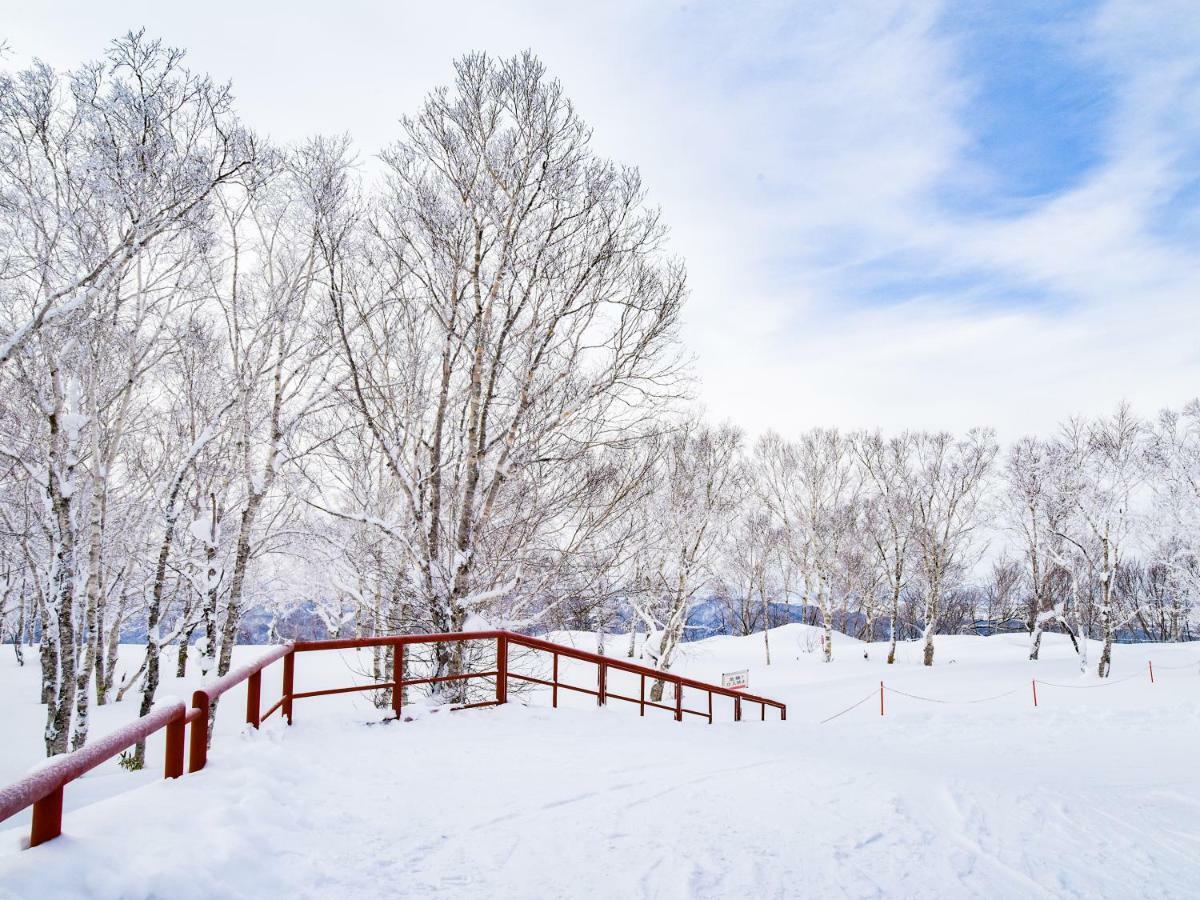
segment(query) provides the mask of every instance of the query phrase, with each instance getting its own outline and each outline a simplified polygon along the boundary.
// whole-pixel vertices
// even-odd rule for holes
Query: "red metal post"
[[[765,722],[766,718],[765,715],[766,704],[760,702],[760,720]]]
[[[781,718],[779,719],[782,721],[786,721],[786,705],[780,707]]]
[[[292,725],[293,719],[294,669],[295,665],[295,654],[293,650],[284,656],[282,691],[284,698],[282,708],[283,714],[286,718],[288,725]]]
[[[1154,684],[1155,680],[1153,669],[1152,661],[1148,661],[1149,673],[1151,683]]]
[[[597,700],[598,706],[604,706],[606,703],[606,695],[607,667],[605,662],[602,661],[598,663],[598,691]]]
[[[553,669],[552,680],[553,684],[552,691],[552,706],[557,709],[558,701],[558,685],[559,657],[558,652],[552,653],[553,663]]]
[[[682,693],[683,687],[682,683],[677,681],[675,685],[676,704],[675,717],[676,721],[682,721]]]
[[[645,691],[646,681],[644,673],[640,675],[640,688],[639,711],[640,716],[645,717]]]
[[[884,683],[881,679],[880,686],[880,715],[884,717],[884,692],[885,688]]]
[[[1033,704],[1035,708],[1038,706],[1038,700],[1036,686],[1036,679],[1032,679],[1031,682],[1032,688]]]
[[[59,836],[61,832],[63,797],[63,788],[61,784],[55,791],[33,804],[30,840],[30,847],[36,846]]]
[[[199,711],[192,724],[190,734],[188,770],[190,774],[205,768],[207,755],[210,703],[208,695],[204,691],[198,690],[193,693],[192,700],[192,707]]]
[[[712,692],[708,690],[708,723],[711,724],[713,723],[713,699]]]
[[[501,704],[507,703],[508,661],[508,639],[502,635],[497,638],[497,650],[496,703]]]
[[[741,700],[740,696],[734,696],[734,721],[739,723],[742,719]]]
[[[402,720],[402,715],[404,684],[404,644],[399,644],[394,647],[393,658],[393,673],[392,708],[397,720]]]
[[[186,717],[181,715],[166,726],[166,742],[164,772],[164,778],[177,778],[183,774],[184,768]]]
[[[261,670],[252,674],[247,681],[246,723],[257,729],[260,725],[261,701]]]

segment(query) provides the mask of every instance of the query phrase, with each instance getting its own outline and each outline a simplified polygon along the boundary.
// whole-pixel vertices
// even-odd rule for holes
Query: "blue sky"
[[[530,46],[567,86],[605,154],[638,165],[673,229],[674,248],[689,261],[692,290],[684,337],[697,357],[697,396],[715,418],[733,417],[753,431],[811,425],[960,428],[992,423],[1007,437],[1050,429],[1067,414],[1104,412],[1124,397],[1147,413],[1200,394],[1200,8],[1194,0],[746,3],[573,2],[439,3],[247,4],[215,0],[198,6],[139,2],[23,4],[6,11],[0,30],[18,64],[34,53],[62,66],[93,55],[118,31],[139,26],[189,49],[192,64],[233,80],[245,118],[281,141],[349,130],[366,158],[400,133],[395,121],[448,76],[452,57],[475,48],[505,55]]]
[[[970,2],[956,5],[943,16],[940,28],[957,47],[958,63],[955,74],[969,86],[963,117],[971,139],[962,156],[962,166],[981,175],[974,191],[970,182],[943,191],[940,199],[956,209],[1000,214],[1025,211],[1040,201],[1077,186],[1104,163],[1106,125],[1117,109],[1118,85],[1112,72],[1087,50],[1086,26],[1101,8],[1096,2],[1067,3],[1027,2],[1015,3]]]

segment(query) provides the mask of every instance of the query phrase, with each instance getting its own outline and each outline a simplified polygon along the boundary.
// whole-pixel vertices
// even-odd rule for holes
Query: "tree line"
[[[453,84],[433,89],[374,163],[363,164],[344,135],[278,147],[239,119],[230,87],[186,66],[183,52],[136,32],[114,41],[100,59],[63,72],[42,63],[0,74],[0,621],[18,659],[36,645],[49,755],[85,744],[91,707],[134,695],[148,712],[166,666],[224,675],[249,610],[265,610],[275,623],[302,606],[332,634],[460,631],[481,620],[530,631],[565,625],[643,633],[642,651],[669,669],[697,603],[721,601],[747,632],[769,623],[773,604],[792,602],[819,612],[829,659],[836,617],[855,610],[869,635],[921,633],[927,658],[973,584],[987,520],[1002,506],[1013,554],[986,592],[996,621],[1022,618],[1036,655],[1042,630],[1055,629],[1103,640],[1102,674],[1113,638],[1134,621],[1146,636],[1184,635],[1196,587],[1198,408],[1145,423],[1123,408],[1114,417],[1070,423],[1058,438],[1020,442],[1001,463],[991,433],[875,435],[813,430],[792,441],[770,434],[749,446],[734,426],[711,426],[688,411],[689,371],[677,334],[688,279],[635,169],[602,158],[563,88],[530,53],[503,60],[472,53],[455,62]],[[146,634],[140,666],[122,668],[117,645],[126,633]],[[462,670],[461,648],[438,648],[435,675]]]

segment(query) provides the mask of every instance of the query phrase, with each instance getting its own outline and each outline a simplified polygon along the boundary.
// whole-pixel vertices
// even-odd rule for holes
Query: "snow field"
[[[380,724],[381,713],[359,694],[297,701],[294,727],[273,720],[257,733],[240,726],[245,695],[235,691],[223,701],[208,770],[170,783],[160,780],[161,746],[150,749],[151,771],[132,775],[111,765],[67,787],[63,837],[31,851],[19,850],[27,823],[10,820],[0,834],[0,896],[128,897],[391,896],[432,897],[867,897],[1194,897],[1200,840],[1200,645],[1116,647],[1113,684],[1079,677],[1070,643],[1053,636],[1036,665],[1026,662],[1022,637],[939,638],[937,666],[920,667],[920,647],[904,647],[896,667],[883,665],[886,650],[838,636],[833,664],[820,663],[804,625],[771,631],[773,666],[762,666],[762,636],[714,639],[690,645],[678,671],[708,681],[733,668],[750,668],[750,690],[788,703],[788,722],[705,723],[618,703],[597,711],[593,698],[563,692],[556,712],[540,688],[501,708],[451,713],[410,705],[411,722]],[[8,659],[0,669],[5,712],[22,697],[21,736],[4,740],[5,780],[38,757],[36,669],[15,672]],[[298,691],[359,681],[366,654],[304,654],[297,662]],[[877,690],[880,678],[898,691],[952,702],[1007,694],[983,703],[934,703],[889,694],[884,718],[871,700],[822,726],[820,721]],[[563,661],[563,675],[593,686],[595,668]],[[1070,687],[1043,687],[1034,710],[1028,682],[1033,676]],[[96,721],[97,735],[133,704],[127,700]],[[264,704],[278,696],[278,666],[264,680]],[[571,633],[554,638],[594,650],[594,636]],[[607,650],[619,656],[628,640],[614,635]],[[1151,686],[1144,664],[1155,660],[1157,682]],[[167,685],[163,692],[187,696],[187,685]]]

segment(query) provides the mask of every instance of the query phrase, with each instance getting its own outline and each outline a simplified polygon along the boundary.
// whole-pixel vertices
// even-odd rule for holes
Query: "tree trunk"
[[[168,495],[166,519],[158,556],[147,617],[147,637],[145,661],[145,671],[139,715],[144,716],[150,712],[153,706],[160,677],[161,634],[160,633],[166,569],[173,541],[178,511],[178,497],[182,486],[185,469],[181,468]],[[145,741],[136,744],[132,768],[140,769],[144,766],[145,752]]]
[[[55,396],[55,406],[48,416],[49,446],[46,489],[54,524],[54,554],[51,573],[52,595],[48,600],[54,607],[48,619],[51,625],[50,640],[57,658],[53,692],[47,710],[45,737],[47,757],[66,752],[76,689],[76,640],[74,624],[75,580],[75,525],[71,501],[75,489],[75,473],[78,460],[76,443],[78,427],[73,425],[64,436],[62,430],[63,398],[67,397],[70,410],[75,412],[71,386],[64,392],[59,371],[52,369],[50,374]]]
[[[771,664],[769,638],[770,623],[769,604],[764,583],[766,578],[760,572],[759,585],[760,598],[762,602],[763,618],[763,632],[764,642],[765,664],[769,666]]]
[[[925,611],[926,620],[923,635],[924,646],[923,659],[923,664],[928,667],[932,666],[934,661],[934,635],[940,611],[940,582],[941,572],[931,580]]]
[[[189,645],[195,628],[189,628],[180,636],[178,645],[177,654],[176,677],[181,679],[186,677]]]
[[[887,665],[895,664],[896,655],[899,619],[899,612],[902,578],[901,564],[897,554],[896,575],[892,587],[893,587],[890,614],[890,644],[887,659]]]
[[[53,627],[53,611],[47,602],[43,602],[39,609],[41,623],[39,641],[39,652],[42,682],[40,703],[48,705],[53,703],[57,693],[58,661],[57,646],[51,638]]]
[[[1029,660],[1036,661],[1039,659],[1040,648],[1042,640],[1043,630],[1043,624],[1039,616],[1033,628],[1030,647]]]
[[[98,624],[97,620],[100,591],[100,575],[104,504],[106,491],[106,480],[103,474],[93,474],[92,482],[93,486],[89,519],[88,571],[85,583],[85,610],[83,644],[85,656],[77,674],[76,699],[76,718],[71,743],[72,751],[86,745],[90,724],[90,697],[89,684],[95,671],[99,647]],[[100,452],[98,440],[94,438],[92,442],[92,452],[98,456]],[[98,435],[98,428],[93,427],[93,435]]]
[[[107,649],[102,682],[98,687],[98,703],[105,703],[111,695],[119,659],[119,640],[128,600],[128,596],[123,592],[114,618],[109,628],[107,639]]]

